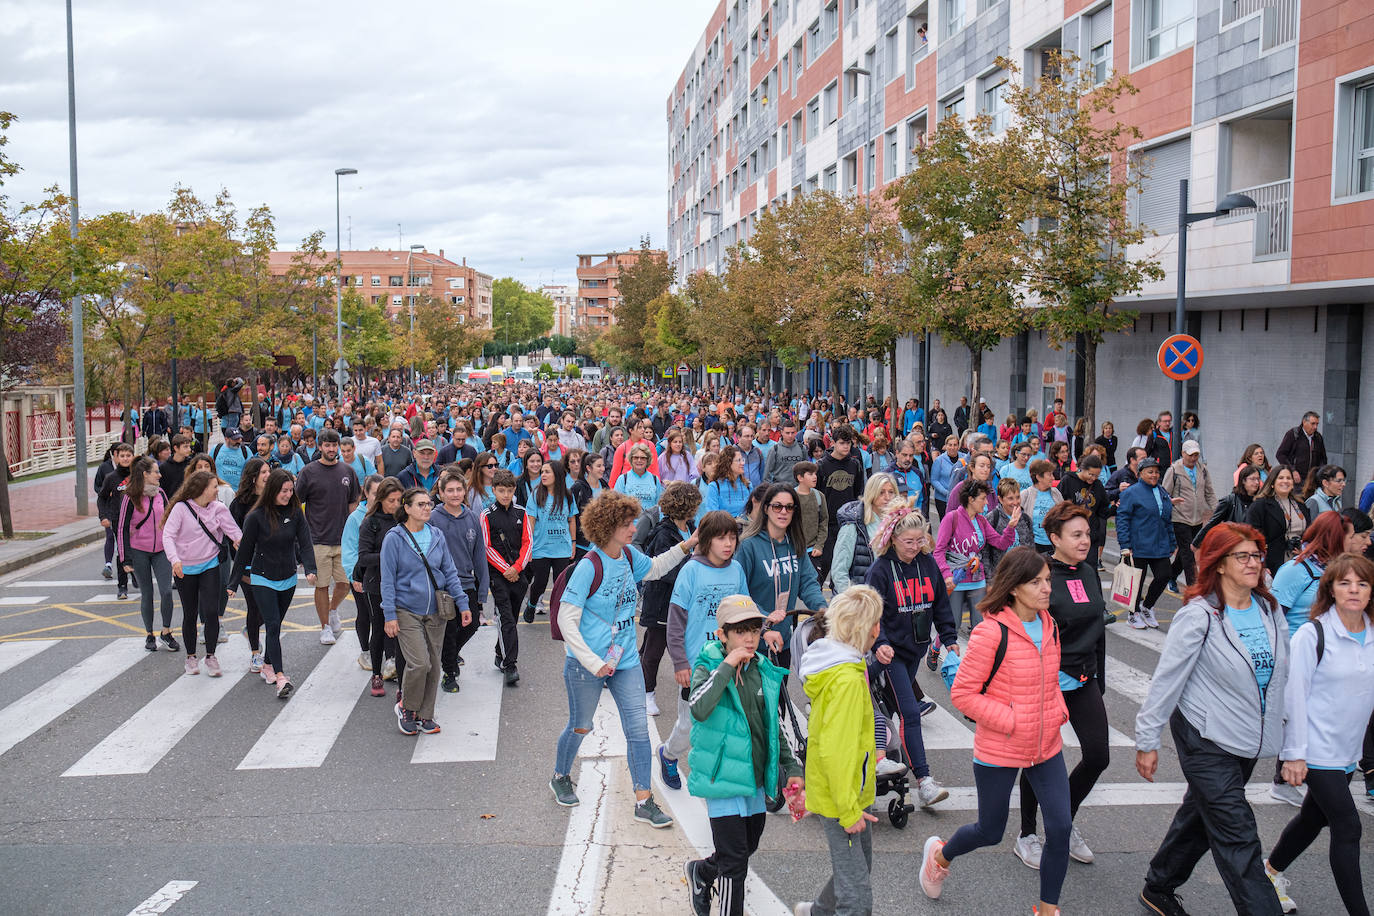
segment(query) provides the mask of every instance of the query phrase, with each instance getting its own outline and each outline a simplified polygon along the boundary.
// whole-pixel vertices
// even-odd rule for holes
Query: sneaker
[[[279,673],[277,679],[277,685],[276,696],[280,699],[284,700],[289,698],[294,691],[294,687],[292,683],[284,673]]]
[[[383,660],[382,675],[383,680],[395,680],[397,676],[397,670],[396,663],[394,658],[387,658]]]
[[[204,661],[204,665],[206,672],[209,677],[218,677],[222,676],[221,668],[217,659],[214,655],[207,655]]]
[[[498,656],[494,658],[493,665],[498,672],[505,672],[505,667],[504,660]]]
[[[554,795],[557,804],[564,807],[575,807],[580,803],[569,775],[554,775],[550,780],[549,785]]]
[[[1071,858],[1081,863],[1090,864],[1094,861],[1094,855],[1082,837],[1076,825],[1071,828],[1069,843],[1069,853]]]
[[[192,655],[186,657],[185,664],[185,674],[190,675],[195,675],[199,674],[199,664],[196,656]]]
[[[127,588],[119,588],[117,591],[117,600],[128,600],[129,597]]]
[[[180,646],[172,633],[168,632],[160,635],[159,639],[163,645],[166,651],[180,651]]]
[[[385,688],[383,679],[377,675],[372,675],[370,682],[370,694],[375,697],[380,697],[385,696]]]
[[[937,704],[928,700],[923,700],[918,703],[918,710],[921,717],[928,715],[937,709]]]
[[[1043,846],[1037,835],[1018,836],[1013,848],[1013,853],[1029,868],[1036,870],[1040,869],[1043,852]]]
[[[328,625],[321,628],[319,640],[322,645],[334,645],[337,641],[333,631]]]
[[[343,629],[339,612],[336,608],[329,612],[328,619],[328,625],[336,638],[343,633]]]
[[[512,664],[505,672],[505,686],[510,687],[514,687],[518,685],[520,678],[517,668]]]
[[[813,902],[808,901],[806,902],[800,902],[794,905],[793,910],[793,916],[811,916],[813,909]]]
[[[1103,615],[1104,625],[1110,625],[1119,622],[1119,618],[1116,613],[1108,609],[1104,609]]]
[[[262,653],[255,652],[251,654],[250,667],[250,673],[257,673],[261,671],[264,662]]]
[[[928,776],[917,779],[916,783],[918,799],[922,807],[929,807],[948,798],[948,792],[933,777]]]
[[[907,772],[908,768],[905,764],[890,757],[885,757],[878,761],[876,767],[876,775],[879,777],[892,777],[899,776]]]
[[[405,709],[398,718],[398,727],[402,734],[409,736],[416,736],[419,732],[419,725],[413,713]]]
[[[425,734],[440,734],[441,728],[435,720],[427,718],[417,720],[417,724],[420,731]]]
[[[920,882],[923,890],[929,899],[938,899],[941,895],[943,883],[948,877],[950,872],[949,868],[939,865],[935,858],[935,853],[942,849],[944,844],[938,836],[931,836],[924,844],[922,861],[920,871]]]
[[[681,778],[678,769],[678,762],[674,759],[666,757],[665,746],[661,745],[657,752],[658,761],[660,766],[660,774],[665,785],[674,790],[680,790],[682,786]]]
[[[441,689],[447,693],[455,693],[459,692],[459,686],[457,676],[453,674],[443,674],[441,682]]]
[[[222,644],[227,643],[229,638],[226,630],[222,626],[218,635],[217,643]]]
[[[533,622],[536,610],[535,607],[526,604],[522,614],[524,622],[528,624]]]
[[[370,671],[372,667],[369,652],[361,652],[358,657],[358,663],[360,668],[366,671]]]
[[[1176,597],[1181,597],[1181,591],[1176,580],[1170,580],[1166,587],[1166,591]]]
[[[654,692],[647,692],[645,701],[646,709],[649,716],[660,716],[660,710],[656,702],[656,698]]]
[[[693,916],[710,916],[712,893],[712,884],[702,880],[699,875],[700,869],[704,861],[699,859],[686,862],[684,866],[684,871],[689,892],[690,905]]]
[[[112,563],[106,561],[102,568],[102,577],[107,580],[112,579],[114,575],[113,570]]]
[[[540,604],[536,610],[536,614],[540,616],[547,616],[548,610],[546,604],[541,600]]]
[[[940,651],[940,647],[938,643],[932,643],[930,650],[927,655],[926,662],[927,667],[932,671],[937,670],[939,663]]]
[[[1128,616],[1128,623],[1131,628],[1141,630],[1146,629],[1148,625],[1145,621],[1140,611],[1131,611]]]
[[[460,668],[465,665],[465,660],[460,654],[457,658],[457,663]]]
[[[1155,890],[1146,885],[1140,893],[1139,900],[1146,909],[1161,916],[1189,916],[1182,904],[1181,899],[1178,895],[1170,892]]]
[[[1265,863],[1265,871],[1274,888],[1283,912],[1288,913],[1296,912],[1297,908],[1296,904],[1287,893],[1289,882],[1282,872],[1273,871],[1266,859]]]
[[[1152,608],[1142,608],[1140,613],[1146,627],[1154,629],[1159,628],[1159,623],[1155,616]]]
[[[263,680],[270,686],[276,685],[276,673],[271,665],[264,662],[264,663],[259,673]]]
[[[1305,787],[1294,786],[1286,783],[1273,783],[1270,789],[1270,796],[1276,800],[1289,804],[1295,807],[1302,807],[1306,792]]]
[[[664,813],[651,796],[641,801],[637,802],[634,809],[634,820],[649,824],[652,828],[663,829],[672,826],[674,822],[672,818]]]
[[[155,636],[151,633],[146,636],[145,643],[145,649],[150,652],[153,652],[157,651],[157,645]]]

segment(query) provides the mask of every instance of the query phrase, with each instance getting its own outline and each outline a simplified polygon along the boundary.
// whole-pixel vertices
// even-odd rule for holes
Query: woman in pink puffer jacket
[[[977,722],[974,744],[974,775],[979,804],[978,822],[961,827],[946,843],[934,835],[925,842],[920,878],[924,890],[931,899],[939,897],[952,860],[973,850],[1001,842],[1005,829],[1011,790],[1023,770],[1041,802],[1046,834],[1040,869],[1039,916],[1057,916],[1059,895],[1067,869],[1071,819],[1068,779],[1062,752],[1061,727],[1069,717],[1059,686],[1060,645],[1056,625],[1047,610],[1051,591],[1050,572],[1044,557],[1030,547],[1017,547],[1008,552],[999,564],[982,606],[984,621],[975,627],[954,679],[950,697],[956,707]],[[1004,639],[1005,647],[1000,665],[996,659]]]

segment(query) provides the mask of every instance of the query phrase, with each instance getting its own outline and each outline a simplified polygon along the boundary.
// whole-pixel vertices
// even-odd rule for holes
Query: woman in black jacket
[[[1245,523],[1258,529],[1265,538],[1266,546],[1265,566],[1273,576],[1286,560],[1292,558],[1301,546],[1301,536],[1311,522],[1309,509],[1297,496],[1295,484],[1296,476],[1292,466],[1278,465],[1271,472],[1246,513]]]
[[[572,484],[570,491],[578,509],[576,533],[575,560],[581,558],[590,548],[581,524],[580,519],[588,504],[600,493],[604,486],[605,459],[600,453],[590,452],[583,457],[581,472],[577,480]]]
[[[946,413],[943,408],[937,408],[934,413],[927,429],[927,439],[932,443],[942,444],[954,431],[947,419]]]
[[[663,577],[645,582],[639,621],[646,631],[640,651],[641,665],[644,675],[647,709],[650,715],[659,715],[655,692],[659,665],[666,648],[666,629],[670,599],[681,565]],[[693,520],[702,500],[701,492],[691,483],[675,481],[666,486],[659,502],[660,518],[650,530],[643,549],[650,556],[658,556],[686,540],[694,529]]]
[[[1110,421],[1105,421],[1101,427],[1101,433],[1093,442],[1103,447],[1106,453],[1104,464],[1108,475],[1115,473],[1118,468],[1116,455],[1118,444],[1118,439],[1115,433],[1114,426]]]
[[[387,477],[379,484],[359,528],[358,557],[355,568],[352,572],[352,581],[361,582],[371,617],[369,648],[373,677],[370,691],[372,696],[385,696],[385,689],[380,680],[391,672],[383,672],[383,654],[390,654],[395,660],[395,677],[400,684],[405,666],[404,656],[397,650],[395,638],[386,636],[381,593],[381,548],[386,534],[398,524],[395,514],[400,507],[404,488],[396,478]]]
[[[1209,531],[1220,523],[1229,522],[1244,524],[1249,510],[1263,482],[1259,468],[1248,464],[1238,469],[1236,485],[1232,492],[1222,497],[1208,522],[1202,527],[1192,542],[1193,548],[1200,548],[1203,539]]]
[[[1104,704],[1106,647],[1105,604],[1096,567],[1086,562],[1092,543],[1089,509],[1066,501],[1056,504],[1046,515],[1042,524],[1055,551],[1049,559],[1051,589],[1048,610],[1057,625],[1060,642],[1060,683],[1070,723],[1082,747],[1082,759],[1069,775],[1070,814],[1072,818],[1109,764],[1109,728]],[[1021,780],[1021,829],[1013,851],[1027,866],[1039,869],[1042,844],[1036,835],[1038,799],[1023,769]],[[1093,854],[1074,825],[1070,835],[1070,857],[1085,863],[1093,862]]]
[[[254,509],[248,513],[233,568],[229,578],[227,592],[231,596],[246,574],[258,606],[266,634],[261,676],[270,685],[275,685],[278,698],[288,699],[294,688],[283,667],[280,639],[281,626],[296,591],[296,569],[298,562],[304,566],[308,583],[313,587],[316,580],[313,547],[301,504],[295,494],[295,476],[281,468],[270,473]]]
[[[247,517],[260,498],[272,469],[265,459],[253,457],[244,464],[238,489],[229,506],[231,515],[241,530],[245,530]],[[255,594],[252,588],[244,588],[244,595],[247,611],[245,629],[251,651],[250,673],[260,673],[264,660],[261,647],[260,634],[263,625]],[[245,585],[249,584],[247,577],[236,580],[231,578],[230,582],[238,581]]]

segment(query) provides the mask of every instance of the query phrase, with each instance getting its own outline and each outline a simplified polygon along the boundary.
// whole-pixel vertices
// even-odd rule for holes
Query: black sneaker
[[[434,719],[418,719],[417,723],[419,731],[425,734],[438,734],[441,730],[439,725]]]
[[[710,916],[712,893],[712,888],[711,884],[702,880],[699,875],[702,860],[691,860],[685,863],[684,870],[689,891],[691,909],[694,916]]]
[[[444,692],[451,693],[455,693],[459,692],[459,686],[458,679],[456,674],[444,674],[441,681],[441,688]]]
[[[527,604],[524,609],[523,614],[523,619],[527,624],[533,622],[536,608]]]
[[[465,660],[460,654],[457,658],[457,663],[460,668],[465,665]]]
[[[180,646],[172,633],[167,633],[161,634],[159,638],[166,650],[175,652],[180,650]]]
[[[128,600],[128,588],[119,588],[117,591],[117,600]]]
[[[652,827],[658,829],[664,829],[672,826],[674,822],[672,817],[663,812],[651,796],[641,801],[637,802],[634,811],[634,819],[639,822],[648,824]]]
[[[419,724],[414,714],[408,710],[403,710],[401,714],[398,718],[398,727],[402,734],[409,736],[414,736],[418,734],[420,729]]]
[[[493,663],[496,670],[504,673],[505,669],[504,659],[498,655],[495,658]]]
[[[505,669],[505,685],[508,687],[514,687],[518,685],[520,677],[517,669],[513,664],[509,668]]]
[[[155,652],[157,649],[156,638],[151,633],[146,636],[145,645],[145,649],[150,652]]]
[[[934,702],[926,700],[920,702],[918,705],[919,714],[923,717],[935,711],[938,707]]]
[[[1117,623],[1119,619],[1118,615],[1109,609],[1104,609],[1103,616],[1105,626]]]
[[[939,643],[933,643],[927,655],[926,662],[927,667],[932,671],[936,671],[939,665],[940,647]]]
[[[1173,893],[1153,889],[1147,886],[1140,893],[1139,900],[1146,910],[1164,916],[1188,916],[1187,911],[1183,908],[1180,897]]]

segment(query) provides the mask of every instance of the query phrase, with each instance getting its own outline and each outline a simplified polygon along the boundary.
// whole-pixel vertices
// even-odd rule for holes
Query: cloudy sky
[[[84,214],[120,210],[146,212],[164,207],[176,182],[209,197],[227,187],[242,211],[265,202],[277,217],[279,247],[290,248],[316,227],[334,244],[334,168],[358,168],[342,185],[343,244],[357,249],[394,247],[420,243],[498,276],[513,275],[529,283],[572,281],[576,254],[634,246],[646,232],[657,246],[665,241],[667,168],[665,102],[716,0],[615,0],[365,3],[348,0],[247,0],[210,4],[142,0],[74,0],[80,205]],[[68,185],[65,30],[62,0],[0,0],[0,108],[18,115],[7,152],[26,170],[5,186],[12,201],[34,200],[45,185]]]

